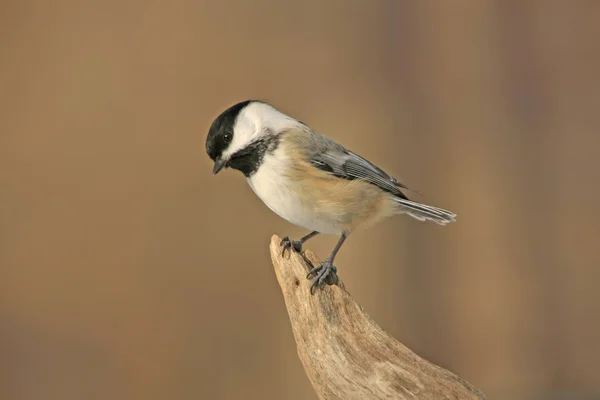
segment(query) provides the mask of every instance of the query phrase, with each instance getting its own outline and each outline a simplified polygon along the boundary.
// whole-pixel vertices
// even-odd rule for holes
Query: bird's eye
[[[229,133],[225,133],[223,137],[224,142],[226,143],[230,143],[232,138],[232,135]]]

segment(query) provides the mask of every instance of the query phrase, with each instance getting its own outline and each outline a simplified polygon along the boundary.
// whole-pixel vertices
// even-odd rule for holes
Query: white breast
[[[258,196],[270,209],[281,217],[294,224],[305,228],[312,231],[317,231],[323,234],[340,234],[340,229],[321,215],[318,219],[314,211],[310,205],[303,203],[301,197],[294,191],[289,183],[282,173],[288,161],[280,148],[272,155],[266,155],[259,169],[247,180],[250,186]]]

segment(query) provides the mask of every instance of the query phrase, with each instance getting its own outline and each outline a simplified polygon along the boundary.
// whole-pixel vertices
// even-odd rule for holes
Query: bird
[[[401,189],[410,189],[368,160],[264,101],[258,100],[245,100],[232,105],[220,113],[212,122],[208,130],[206,142],[206,151],[213,163],[213,176],[225,168],[239,170],[246,178],[248,184],[269,209],[287,221],[311,232],[297,240],[293,240],[286,236],[281,242],[283,257],[286,251],[301,252],[304,243],[318,234],[337,235],[339,239],[329,256],[319,265],[310,270],[307,279],[313,278],[310,289],[312,295],[318,287],[338,283],[337,270],[334,261],[341,247],[350,234],[358,228],[367,228],[393,215],[406,214],[420,221],[432,221],[443,226],[455,221],[456,213],[410,200]]]

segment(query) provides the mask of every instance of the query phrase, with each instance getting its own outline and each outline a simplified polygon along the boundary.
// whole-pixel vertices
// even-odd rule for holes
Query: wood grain
[[[382,330],[363,310],[342,286],[327,286],[310,295],[310,281],[305,279],[310,267],[301,254],[287,252],[282,258],[281,239],[275,235],[271,239],[270,251],[277,278],[282,291],[297,346],[298,355],[319,399],[409,399],[413,400],[468,399],[487,399],[486,395],[458,376],[423,359]],[[306,251],[304,256],[316,266],[320,263],[311,251]]]

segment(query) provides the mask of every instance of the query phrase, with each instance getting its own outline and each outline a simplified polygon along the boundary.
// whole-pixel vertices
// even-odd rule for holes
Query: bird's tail
[[[397,198],[393,198],[397,205],[399,213],[406,213],[416,219],[422,221],[431,220],[441,225],[445,225],[455,221],[456,214],[446,210],[439,208],[422,204],[407,199]]]

